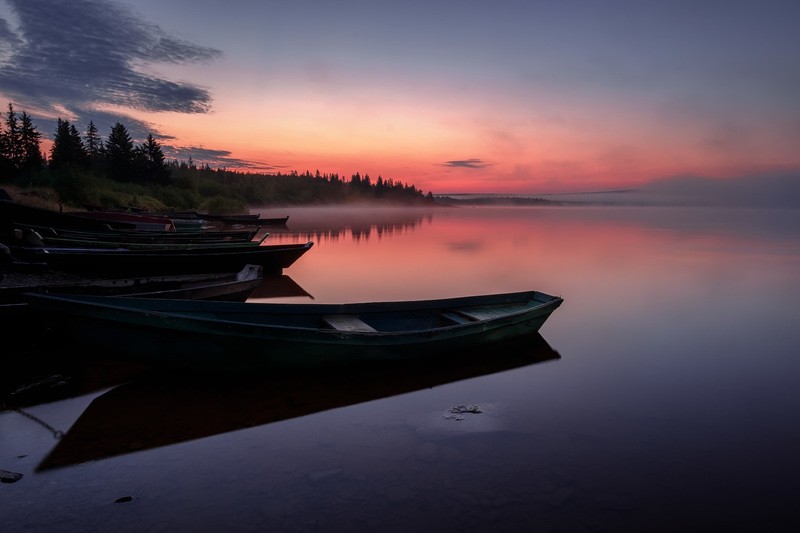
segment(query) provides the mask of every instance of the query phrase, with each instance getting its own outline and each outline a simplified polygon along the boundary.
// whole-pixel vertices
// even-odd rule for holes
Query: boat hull
[[[237,271],[250,264],[262,266],[265,275],[280,274],[283,269],[289,267],[311,248],[313,242],[293,244],[229,247],[199,247],[187,249],[147,250],[81,248],[31,248],[14,254],[26,261],[46,264],[49,268],[66,272],[90,273],[116,277],[226,272]]]
[[[262,368],[315,368],[420,358],[461,350],[537,332],[561,302],[561,298],[534,291],[467,297],[415,302],[384,302],[341,304],[280,304],[201,302],[196,301],[137,299],[133,302],[122,299],[87,297],[64,298],[47,295],[31,295],[31,304],[55,320],[54,327],[78,340],[102,348],[113,348],[117,354],[121,350],[134,359],[171,366],[235,371]],[[356,317],[370,326],[371,331],[341,330],[324,325],[329,317]],[[453,323],[447,317],[455,311],[480,311],[486,309],[495,310],[492,317]]]
[[[7,285],[0,287],[0,319],[4,332],[2,347],[5,352],[18,353],[31,348],[50,332],[46,325],[46,317],[38,313],[29,306],[25,294],[31,292],[61,295],[93,295],[169,299],[212,300],[230,302],[245,302],[250,295],[263,281],[262,267],[256,265],[247,265],[239,272],[128,278],[73,279],[69,281],[28,283],[17,285]]]

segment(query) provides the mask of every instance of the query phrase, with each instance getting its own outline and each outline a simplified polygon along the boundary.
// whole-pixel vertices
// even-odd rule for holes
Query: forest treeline
[[[379,176],[374,180],[367,174],[356,173],[346,179],[337,175],[309,171],[271,174],[234,171],[221,168],[212,169],[208,164],[198,166],[192,161],[166,160],[161,145],[150,133],[140,145],[134,142],[125,126],[117,121],[106,138],[102,138],[92,120],[82,132],[70,121],[59,118],[49,154],[45,154],[41,146],[42,136],[25,110],[18,114],[9,103],[7,111],[0,114],[0,185],[4,182],[43,196],[53,196],[50,200],[71,206],[132,207],[151,209],[205,210],[219,213],[244,211],[249,206],[367,202],[414,204],[436,204],[431,192],[425,194],[414,186]]]

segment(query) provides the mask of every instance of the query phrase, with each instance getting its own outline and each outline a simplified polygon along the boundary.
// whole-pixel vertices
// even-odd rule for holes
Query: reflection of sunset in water
[[[783,243],[760,239],[760,229],[770,218],[745,225],[708,224],[697,210],[662,208],[620,210],[622,214],[611,218],[605,208],[443,208],[432,210],[392,209],[359,214],[345,208],[291,208],[287,232],[271,234],[265,243],[316,241],[313,249],[285,272],[320,302],[431,298],[475,293],[523,290],[532,288],[587,299],[585,304],[601,309],[609,297],[633,305],[652,305],[652,301],[668,301],[679,293],[674,287],[691,284],[709,292],[736,282],[741,288],[767,282],[763,274],[774,254],[783,254]],[[736,266],[730,263],[731,254],[736,254]],[[742,271],[754,274],[742,279]]]

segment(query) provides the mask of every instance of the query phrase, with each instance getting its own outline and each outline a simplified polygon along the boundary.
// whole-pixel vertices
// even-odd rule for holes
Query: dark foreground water
[[[66,371],[64,387],[78,396],[0,412],[0,470],[22,474],[17,482],[0,484],[2,531],[288,531],[798,531],[800,487],[800,211],[658,207],[533,207],[417,210],[350,208],[268,210],[266,216],[290,215],[288,229],[273,231],[268,242],[315,241],[315,246],[279,279],[268,280],[253,300],[330,302],[429,298],[530,289],[561,295],[566,300],[534,338],[457,356],[441,363],[350,374],[258,377],[237,382],[129,374],[111,381],[108,367]]]

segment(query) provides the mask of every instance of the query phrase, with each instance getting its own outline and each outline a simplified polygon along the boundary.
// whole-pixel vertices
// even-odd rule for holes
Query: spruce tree
[[[88,168],[89,158],[80,136],[76,127],[67,120],[63,120],[58,118],[56,131],[52,148],[49,166],[54,170],[70,167],[84,170]]]
[[[4,141],[3,145],[4,154],[15,174],[21,166],[22,160],[22,150],[21,135],[19,119],[13,108],[13,104],[9,103],[7,115],[5,122]]]
[[[91,120],[88,125],[84,139],[85,143],[84,144],[90,159],[96,159],[99,157],[102,150],[102,141],[96,127]]]
[[[132,181],[134,178],[134,164],[136,156],[134,144],[125,126],[118,121],[111,129],[109,136],[104,145],[105,159],[107,165],[106,170],[108,176],[112,179],[120,181]]]
[[[45,160],[40,148],[41,134],[36,128],[27,112],[23,111],[21,118],[21,131],[20,136],[21,140],[22,160],[22,164],[20,170],[23,175],[30,175],[41,170],[44,166]]]
[[[147,180],[159,184],[169,184],[171,181],[171,170],[165,165],[165,157],[159,143],[153,138],[152,134],[148,134],[146,141],[138,148],[143,161],[145,175]]]

